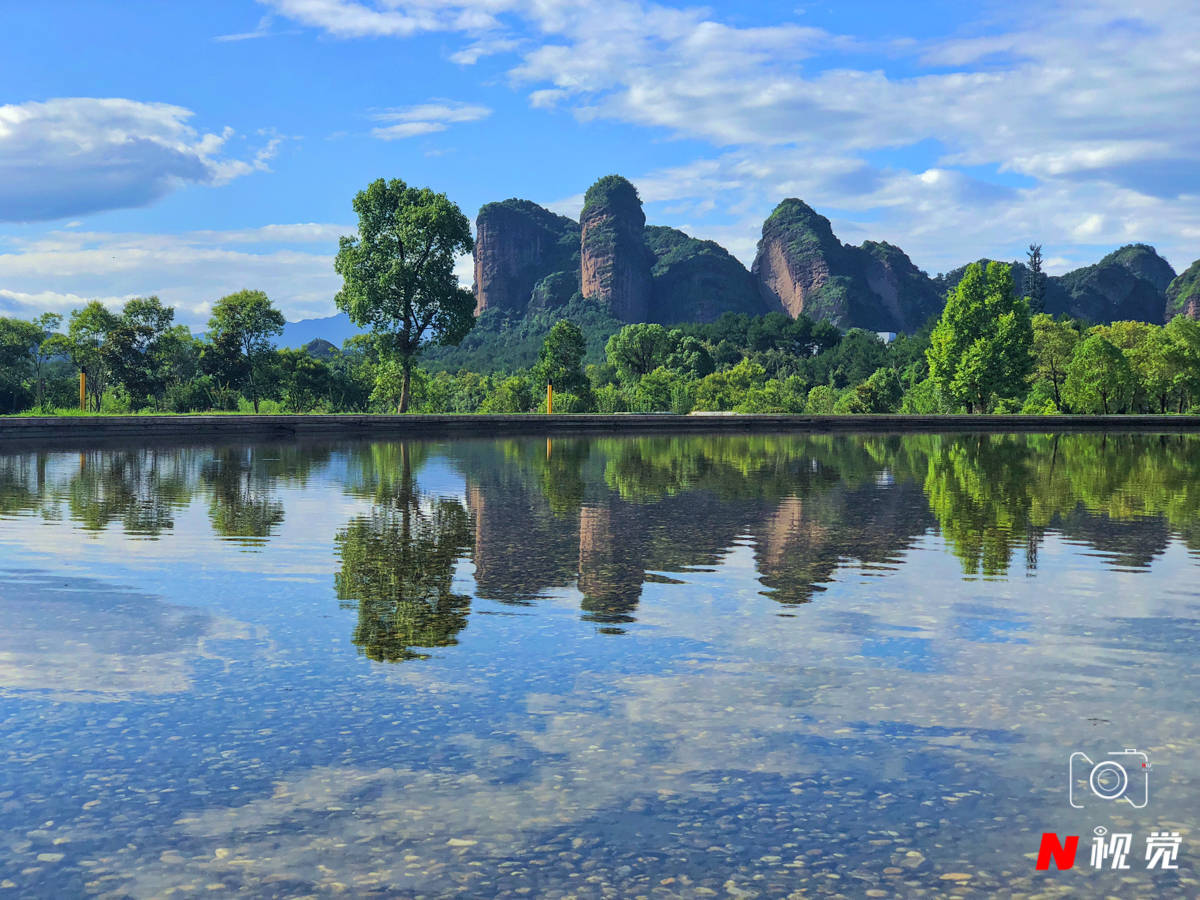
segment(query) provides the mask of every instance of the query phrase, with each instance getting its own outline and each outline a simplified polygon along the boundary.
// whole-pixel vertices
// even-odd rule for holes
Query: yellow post
[[[547,386],[547,415],[552,414],[553,392],[552,384],[548,383]]]
[[[86,374],[82,371],[80,372],[79,387],[79,394],[80,410],[86,412]]]

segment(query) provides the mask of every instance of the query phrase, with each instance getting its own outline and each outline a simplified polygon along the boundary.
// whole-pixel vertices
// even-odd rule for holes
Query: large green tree
[[[397,179],[389,181],[378,179],[356,195],[352,203],[359,220],[357,237],[341,237],[334,268],[345,280],[335,302],[358,325],[374,331],[380,351],[398,360],[403,380],[397,410],[406,413],[410,400],[412,371],[417,354],[429,344],[458,344],[473,326],[474,294],[460,287],[453,269],[457,258],[474,250],[469,224],[459,207],[442,194],[427,188],[414,188]]]
[[[536,382],[543,390],[548,383],[557,391],[569,392],[582,396],[588,394],[589,384],[583,368],[583,361],[586,350],[585,339],[579,326],[567,319],[555,324],[545,339],[533,371]]]
[[[970,412],[986,412],[994,400],[1024,397],[1033,361],[1033,334],[1028,302],[1016,296],[1010,266],[992,261],[985,269],[977,263],[970,265],[958,286],[949,295],[942,316],[931,334],[930,346],[926,352],[931,378],[941,391]]]
[[[104,347],[120,318],[95,300],[70,312],[67,334],[54,334],[47,338],[45,346],[48,353],[66,355],[77,370],[86,375],[86,404],[96,412],[100,411],[104,392],[108,384],[108,366],[105,358]]]
[[[15,412],[27,402],[27,380],[30,373],[29,360],[29,348],[35,341],[31,323],[17,318],[0,318],[0,396],[3,396],[3,406],[6,412]]]
[[[673,341],[669,332],[662,325],[654,323],[634,323],[625,326],[609,338],[605,348],[607,361],[615,368],[622,380],[635,381],[665,364],[673,349]]]
[[[129,300],[112,323],[100,348],[100,353],[112,380],[123,388],[135,408],[147,405],[152,400],[158,405],[170,376],[170,347],[181,338],[173,333],[174,310],[163,305],[159,298],[153,296]]]
[[[1070,322],[1056,320],[1048,314],[1038,312],[1032,319],[1034,358],[1034,374],[1036,378],[1046,380],[1051,386],[1055,404],[1059,411],[1064,411],[1061,390],[1074,349],[1081,336]]]
[[[1092,334],[1077,346],[1067,370],[1064,396],[1075,411],[1108,413],[1118,411],[1130,401],[1136,385],[1135,375],[1127,357],[1118,347],[1099,334]]]
[[[282,312],[275,308],[265,292],[254,290],[244,290],[222,297],[214,306],[209,323],[209,337],[214,347],[225,349],[214,354],[214,358],[237,364],[238,374],[244,374],[246,386],[256,414],[259,410],[260,380],[257,376],[272,350],[272,337],[282,333],[285,322]]]

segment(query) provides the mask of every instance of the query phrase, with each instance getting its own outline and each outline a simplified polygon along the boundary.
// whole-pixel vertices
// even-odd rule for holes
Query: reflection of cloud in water
[[[1191,685],[1154,680],[1155,670],[1182,674],[1176,655],[1194,650],[1195,630],[1167,617],[1173,603],[1144,596],[1125,603],[1134,576],[1110,575],[1098,586],[1076,588],[1072,567],[1042,567],[1042,597],[1002,582],[977,582],[968,596],[928,594],[923,586],[958,565],[931,539],[866,598],[849,568],[804,616],[763,627],[772,601],[723,590],[751,552],[746,547],[716,573],[694,573],[688,586],[647,584],[640,626],[692,648],[655,673],[582,673],[559,692],[526,693],[503,734],[443,736],[454,753],[439,767],[421,770],[405,763],[405,735],[397,735],[397,762],[388,768],[324,765],[278,781],[274,792],[238,806],[200,810],[178,820],[180,854],[146,861],[132,877],[138,895],[209,882],[261,892],[273,881],[286,893],[346,886],[352,891],[490,893],[506,859],[539,894],[567,893],[570,867],[589,857],[607,886],[634,890],[615,873],[628,862],[639,875],[662,867],[663,878],[684,873],[717,889],[728,875],[804,881],[793,861],[811,847],[844,855],[837,871],[892,867],[917,880],[892,883],[897,893],[938,886],[940,872],[973,871],[975,888],[1007,894],[1016,883],[981,861],[988,852],[1028,881],[1030,839],[1045,828],[1081,833],[1061,795],[1066,753],[1075,748],[1123,744],[1148,749],[1160,766],[1154,815],[1129,815],[1132,831],[1192,820],[1187,803],[1200,775],[1188,750],[1200,737],[1189,703]],[[938,667],[910,667],[863,650],[890,638],[924,641],[939,648]],[[465,670],[443,682],[425,678],[420,687],[446,697],[480,690],[479,674]],[[748,862],[738,855],[748,833],[758,856]],[[639,846],[636,827],[663,829]],[[541,864],[563,884],[538,881]],[[910,868],[912,846],[930,859]],[[1133,631],[1138,641],[1126,648],[1116,638]],[[997,630],[1021,637],[1020,642],[995,640]],[[1101,732],[1088,719],[1098,714],[1109,721]]]
[[[222,640],[246,640],[254,637],[253,627],[199,610],[167,604],[148,596],[124,591],[94,580],[54,578],[37,573],[4,572],[0,603],[5,625],[0,635],[0,690],[43,692],[59,700],[121,699],[132,694],[170,694],[190,690],[192,664],[199,658],[224,659],[209,643]]]

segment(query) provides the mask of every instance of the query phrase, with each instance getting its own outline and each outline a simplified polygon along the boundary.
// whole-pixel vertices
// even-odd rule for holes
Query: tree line
[[[334,302],[365,332],[338,348],[276,349],[273,340],[283,331],[284,315],[262,291],[242,290],[216,301],[204,335],[194,336],[157,297],[134,298],[116,312],[95,300],[64,317],[50,312],[33,319],[0,318],[0,412],[56,412],[77,407],[78,374],[86,374],[88,411],[99,413],[154,411],[519,413],[545,411],[546,385],[554,386],[556,412],[690,412],[694,410],[820,414],[905,413],[1183,413],[1200,408],[1200,322],[1181,316],[1162,326],[1134,321],[1097,325],[1041,313],[1040,246],[1031,247],[1030,296],[1017,296],[1009,265],[970,265],[937,319],[919,333],[886,343],[874,333],[855,329],[842,333],[828,323],[776,313],[758,317],[728,313],[713,323],[680,325],[630,324],[610,335],[601,360],[588,363],[586,335],[568,318],[550,328],[533,367],[499,372],[429,372],[418,365],[421,353],[435,345],[457,345],[474,325],[472,293],[458,285],[453,262],[473,248],[468,220],[446,195],[381,178],[354,196],[358,235],[341,238],[334,265],[344,283]]]

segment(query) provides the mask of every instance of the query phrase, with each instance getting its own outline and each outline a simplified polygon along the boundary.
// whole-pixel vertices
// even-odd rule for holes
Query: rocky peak
[[[860,247],[844,245],[835,237],[829,220],[798,199],[790,198],[780,203],[765,222],[752,271],[764,301],[794,317],[803,314],[817,320],[825,320],[841,327],[860,327],[874,330],[913,331],[940,308],[940,296],[934,284],[898,247],[882,242],[866,242]]]
[[[476,297],[476,315],[490,309],[524,312],[541,281],[549,274],[567,273],[568,280],[577,277],[580,234],[579,225],[569,218],[557,215],[528,200],[514,199],[487,204],[480,209],[476,222],[476,236],[474,256],[474,289]]]
[[[833,234],[829,221],[799,199],[789,198],[779,204],[764,223],[752,272],[765,303],[776,309],[781,308],[794,318],[802,314],[836,321],[845,319],[847,311],[831,297],[825,297],[830,280],[841,267],[842,246]]]
[[[598,299],[608,307],[614,317],[625,322],[647,321],[650,309],[652,257],[646,246],[644,230],[645,218],[640,198],[632,184],[621,176],[609,175],[600,179],[588,189],[581,218],[581,291],[585,297]]]
[[[1128,245],[1106,256],[1098,263],[1077,269],[1057,278],[1047,279],[1046,312],[1054,314],[1066,314],[1096,323],[1131,320],[1160,324],[1163,320],[1166,287],[1174,277],[1172,268],[1148,245]],[[1163,265],[1172,276],[1163,284]]]
[[[1200,319],[1200,260],[1196,260],[1182,273],[1172,281],[1166,290],[1166,320],[1182,314],[1194,319]]]
[[[1176,276],[1172,266],[1156,252],[1155,248],[1142,242],[1124,246],[1104,257],[1098,265],[1120,265],[1136,277],[1148,282],[1158,291],[1164,292]]]

